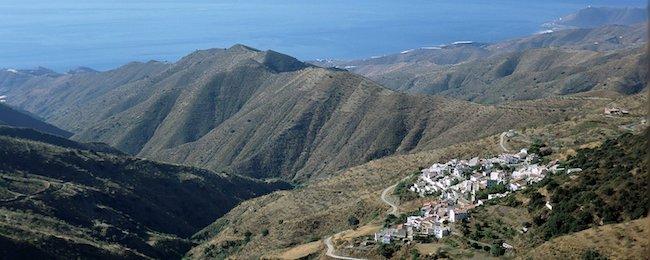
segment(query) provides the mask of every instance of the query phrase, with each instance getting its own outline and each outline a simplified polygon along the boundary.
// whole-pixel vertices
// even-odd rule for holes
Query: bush
[[[391,258],[394,254],[396,252],[400,249],[400,246],[396,244],[383,244],[379,246],[378,251],[379,254],[387,258]]]
[[[415,176],[403,181],[399,182],[394,189],[393,194],[393,195],[397,196],[400,200],[407,201],[415,199],[418,197],[418,194],[409,190],[410,186],[414,183],[417,177],[418,176]]]
[[[252,236],[252,232],[248,231],[247,230],[244,234],[245,238],[245,240],[243,240],[247,243],[250,242]]]
[[[502,244],[493,244],[490,250],[491,255],[496,257],[497,256],[501,256],[501,255],[505,254],[505,249],[500,245]]]
[[[269,234],[269,230],[267,229],[263,229],[261,232],[262,236],[267,236]]]
[[[350,216],[348,219],[348,224],[351,226],[355,227],[360,223],[359,219],[354,216]]]
[[[608,258],[602,255],[597,251],[593,249],[588,249],[583,253],[582,258],[584,260],[607,260]]]
[[[601,219],[605,224],[637,219],[646,216],[650,206],[650,197],[645,195],[648,191],[647,175],[634,173],[648,173],[648,167],[646,163],[647,153],[647,136],[625,134],[618,138],[605,141],[600,147],[579,150],[563,164],[568,168],[581,168],[583,171],[575,175],[575,179],[564,178],[557,176],[545,183],[547,188],[551,193],[551,201],[556,204],[551,211],[545,213],[548,217],[534,219],[535,224],[542,227],[543,237],[547,239],[557,236],[586,229],[598,225]],[[533,211],[541,207],[545,203],[542,195],[532,191],[530,195],[529,210]],[[594,255],[592,251],[587,254]]]
[[[396,223],[397,223],[398,219],[394,214],[390,214],[385,218],[384,223],[384,227],[388,227]]]
[[[412,260],[416,260],[419,259],[420,255],[419,251],[415,248],[413,248],[412,250],[411,248],[410,255],[411,253],[411,258]]]

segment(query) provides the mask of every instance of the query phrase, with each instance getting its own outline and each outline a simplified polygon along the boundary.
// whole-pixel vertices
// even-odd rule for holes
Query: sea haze
[[[150,60],[173,61],[196,49],[223,47],[241,43],[264,49],[274,49],[304,59],[330,58],[337,59],[354,59],[396,52],[407,49],[465,40],[491,42],[534,33],[540,29],[540,24],[588,6],[645,6],[646,0],[608,0],[590,1],[538,0],[534,1],[508,0],[469,0],[405,1],[383,0],[333,0],[323,1],[299,0],[277,1],[259,0],[237,1],[196,0],[174,1],[137,1],[125,0],[103,1],[91,0],[87,1],[65,0],[50,1],[2,0],[0,4],[0,68],[26,68],[45,66],[61,72],[79,66],[86,66],[101,70],[109,69],[133,60],[144,61]]]

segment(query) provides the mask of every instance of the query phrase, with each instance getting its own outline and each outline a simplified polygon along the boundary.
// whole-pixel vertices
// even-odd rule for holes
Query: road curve
[[[507,153],[510,152],[505,146],[505,139],[507,132],[503,132],[500,136],[500,139],[499,144],[502,150]]]
[[[387,198],[388,193],[396,187],[398,183],[405,180],[410,177],[408,176],[398,182],[390,186],[383,190],[380,197],[383,202],[387,204],[391,207],[389,214],[397,215],[398,211],[398,207],[394,203],[390,202]],[[337,255],[334,252],[334,247],[332,243],[332,237],[334,236],[330,236],[325,239],[324,243],[327,247],[326,255],[333,258],[337,259],[350,260],[364,260],[366,259],[349,257]]]
[[[327,247],[326,255],[333,258],[337,259],[352,260],[364,260],[366,259],[342,256],[334,254],[334,247],[331,240],[332,238],[332,236],[325,238],[325,243]]]
[[[386,196],[388,195],[388,192],[392,190],[396,187],[397,183],[393,185],[388,187],[382,191],[381,195],[381,199],[384,203],[388,204],[391,208],[391,210],[389,211],[389,215],[390,214],[396,215],[398,210],[398,206],[388,200]]]

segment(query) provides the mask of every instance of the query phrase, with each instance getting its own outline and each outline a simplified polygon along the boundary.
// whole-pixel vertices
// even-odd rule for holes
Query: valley
[[[231,171],[257,178],[279,178],[289,181],[301,182],[326,177],[330,173],[385,156],[437,148],[456,143],[480,138],[524,125],[540,125],[557,122],[569,114],[562,111],[527,110],[488,106],[448,98],[406,94],[389,90],[369,80],[345,71],[319,68],[303,63],[289,56],[271,51],[260,51],[238,44],[228,49],[214,49],[192,53],[175,64],[150,63],[129,65],[109,72],[55,76],[37,76],[23,84],[6,86],[9,103],[30,111],[50,110],[42,115],[46,120],[76,133],[72,140],[104,142],[132,155],[175,163],[181,163],[218,171]],[[90,83],[109,79],[122,75],[124,85]],[[492,122],[499,117],[499,123]]]
[[[379,259],[543,259],[574,258],[597,259],[642,259],[650,245],[647,235],[648,214],[647,121],[648,96],[647,9],[590,7],[542,25],[542,33],[494,43],[459,41],[445,45],[416,48],[379,57],[348,61],[329,60],[303,61],[283,53],[237,44],[230,47],[196,50],[174,62],[161,61],[133,62],[105,72],[83,67],[62,74],[45,68],[0,70],[0,254],[2,258],[93,259]]]
[[[0,189],[3,220],[0,224],[0,233],[3,238],[2,255],[18,258],[27,257],[62,257],[89,256],[103,258],[157,258],[180,257],[192,244],[188,237],[226,212],[240,201],[277,190],[291,188],[288,184],[280,182],[262,182],[234,175],[212,172],[195,168],[157,163],[74,143],[75,147],[57,145],[60,137],[50,136],[31,130],[6,128],[2,127],[0,131]],[[8,250],[19,245],[25,250],[19,251]],[[22,135],[14,138],[16,131]]]

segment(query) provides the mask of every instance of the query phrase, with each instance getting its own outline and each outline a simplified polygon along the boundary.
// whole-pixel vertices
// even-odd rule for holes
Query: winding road
[[[383,202],[389,205],[391,209],[390,208],[389,214],[397,215],[398,211],[397,205],[390,201],[389,201],[387,197],[389,192],[395,188],[400,182],[405,180],[409,178],[408,176],[396,183],[390,186],[383,190],[380,197]],[[352,260],[366,260],[361,258],[356,258],[338,255],[334,254],[334,247],[332,243],[332,237],[342,233],[342,232],[336,234],[332,236],[327,237],[324,242],[327,247],[326,255],[333,258],[337,259]]]
[[[383,202],[387,204],[391,207],[391,211],[390,209],[389,214],[391,214],[396,215],[398,210],[398,206],[388,200],[387,197],[389,191],[393,190],[399,182],[395,184],[383,190],[380,197]],[[402,181],[401,179],[400,183]]]
[[[333,258],[337,259],[352,260],[364,260],[366,259],[357,258],[342,256],[334,254],[334,247],[331,240],[332,238],[332,236],[325,238],[325,243],[327,247],[326,255]]]
[[[510,152],[505,146],[505,139],[507,132],[503,132],[500,136],[500,140],[499,144],[502,150],[507,153]]]

